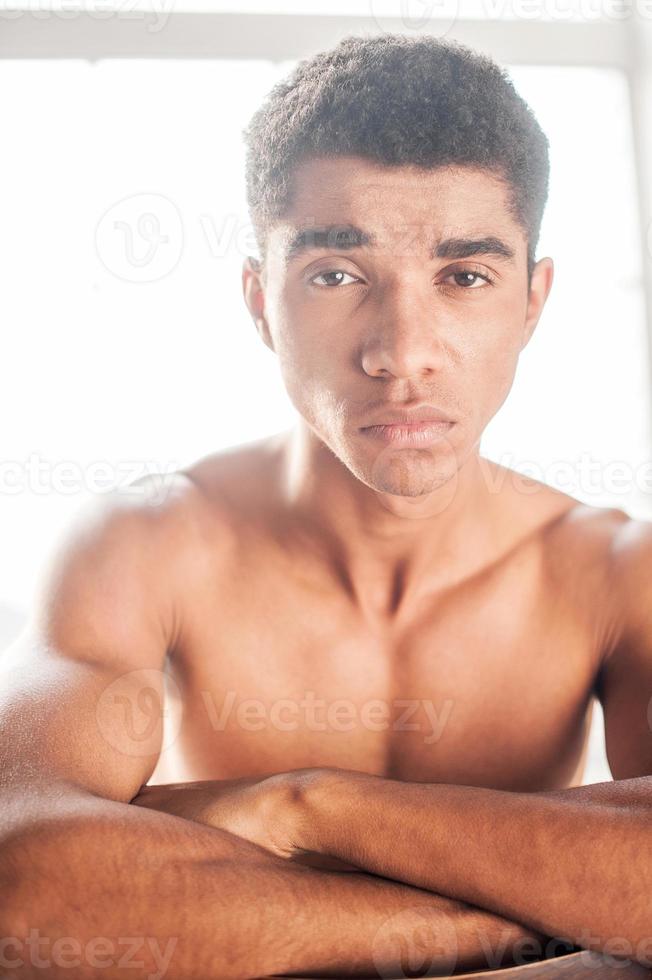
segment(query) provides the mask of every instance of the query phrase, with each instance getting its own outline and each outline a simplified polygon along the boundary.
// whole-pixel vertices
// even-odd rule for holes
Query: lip
[[[409,408],[405,406],[401,408],[389,406],[377,416],[370,419],[368,423],[363,429],[379,426],[395,425],[410,426],[419,423],[450,423],[454,421],[442,410],[433,405],[420,403]]]
[[[361,432],[365,435],[385,443],[406,446],[424,446],[437,441],[447,434],[453,427],[455,423],[449,420],[435,420],[404,423],[378,424],[362,428]]]

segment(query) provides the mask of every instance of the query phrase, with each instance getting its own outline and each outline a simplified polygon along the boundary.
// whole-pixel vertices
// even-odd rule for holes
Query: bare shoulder
[[[278,488],[284,433],[278,434],[219,450],[199,459],[182,471],[199,493],[208,512],[225,530],[229,527],[233,529],[244,521],[252,521],[264,514]]]
[[[535,480],[494,464],[492,478],[501,489],[502,509],[518,542],[524,542],[538,557],[543,582],[558,614],[565,614],[576,623],[582,623],[598,668],[612,658],[613,651],[652,649],[652,521],[634,518],[622,508],[591,504]]]
[[[131,485],[123,500],[112,501],[113,519],[131,526],[136,539],[149,549],[154,560],[149,565],[157,567],[171,590],[180,592],[202,578],[220,555],[227,553],[234,536],[235,523],[227,497],[218,490],[220,481],[217,475],[221,473],[220,454],[216,454],[209,465],[192,466],[166,474],[152,474],[142,478]],[[215,474],[213,480],[208,478],[209,471]]]
[[[546,541],[557,556],[565,554],[576,563],[587,561],[593,563],[611,580],[614,574],[620,574],[634,567],[649,548],[652,523],[635,519],[622,508],[593,505],[571,498],[572,503],[558,521],[553,522],[546,530]]]
[[[203,456],[181,469],[165,474],[154,473],[140,478],[113,496],[108,507],[101,508],[105,517],[110,513],[115,519],[132,523],[137,533],[144,534],[153,545],[156,541],[169,558],[177,563],[186,555],[196,564],[204,553],[214,557],[216,545],[225,548],[236,533],[240,517],[247,514],[248,507],[262,506],[272,490],[274,464],[278,456],[278,440],[274,437],[268,437],[239,445],[227,447]]]
[[[622,529],[633,520],[622,508],[593,505],[568,496],[569,505],[563,511],[559,519],[546,528],[547,541],[551,547],[556,546],[568,549],[579,548],[593,559],[602,554],[604,561],[608,563],[612,546]]]
[[[557,570],[567,584],[572,578],[580,587],[583,582],[592,587],[591,595],[595,598],[599,588],[607,589],[611,586],[610,578],[614,550],[625,528],[633,522],[630,517],[622,508],[593,505],[566,494],[560,494],[564,501],[558,515],[542,527],[542,541],[549,566]]]
[[[604,711],[606,749],[611,771],[616,780],[652,775],[652,747],[650,743],[650,730],[652,726],[652,593],[652,521],[626,517],[613,535],[608,560],[609,583],[608,604],[612,629],[596,680],[596,691]]]
[[[596,506],[578,502],[559,521],[548,529],[547,539],[551,567],[555,568],[568,598],[586,610],[597,640],[597,652],[603,663],[626,636],[643,630],[652,638],[652,522],[634,518],[621,508]]]
[[[501,510],[518,535],[541,542],[551,557],[559,557],[573,547],[587,549],[605,547],[612,533],[628,518],[624,511],[614,507],[601,507],[587,504],[575,497],[537,479],[484,458],[483,463],[484,477],[490,494],[497,496]]]
[[[571,604],[594,606],[598,598],[602,602],[611,588],[613,571],[617,563],[616,556],[624,547],[629,556],[631,545],[624,546],[631,534],[636,541],[645,530],[640,522],[634,522],[622,508],[593,505],[535,479],[494,464],[490,474],[500,498],[502,519],[507,521],[517,540],[533,545],[537,550],[549,581]],[[623,551],[622,561],[634,560],[626,557]]]
[[[113,491],[106,501],[89,502],[80,520],[80,524],[89,528],[115,529],[124,539],[132,539],[135,546],[147,548],[162,567],[174,558],[178,561],[188,550],[198,546],[202,539],[202,532],[212,512],[200,489],[185,472],[176,471],[168,474],[149,474],[134,481],[127,486]]]
[[[121,593],[121,607],[134,608],[138,605],[137,596],[146,604],[171,610],[189,577],[201,573],[211,521],[217,521],[215,508],[209,506],[200,488],[182,471],[164,474],[152,473],[101,496],[93,496],[81,505],[62,529],[44,558],[38,573],[33,606],[35,621],[39,621],[54,608],[65,610],[73,603],[73,597],[92,592],[94,604],[110,608]]]
[[[623,514],[618,527],[614,530],[608,554],[608,571],[612,605],[617,628],[614,646],[621,640],[631,640],[634,644],[644,643],[652,653],[652,521],[635,518]]]
[[[68,624],[71,609],[78,610],[82,595],[87,609],[92,605],[97,616],[100,609],[110,609],[119,600],[123,610],[137,608],[139,599],[152,605],[173,594],[175,561],[187,553],[192,528],[196,525],[197,493],[187,476],[176,474],[149,474],[104,495],[90,497],[73,513],[45,555],[38,572],[33,604],[32,625],[38,627],[52,619]]]

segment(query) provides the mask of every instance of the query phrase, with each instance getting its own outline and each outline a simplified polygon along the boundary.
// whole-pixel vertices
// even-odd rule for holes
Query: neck
[[[496,534],[490,511],[494,496],[488,491],[487,466],[492,466],[475,452],[461,464],[453,479],[417,498],[407,498],[376,491],[355,477],[301,418],[297,426],[286,435],[283,450],[284,499],[293,516],[292,528],[305,550],[306,544],[326,562],[357,606],[369,613],[392,615],[422,593],[445,588],[487,561]]]

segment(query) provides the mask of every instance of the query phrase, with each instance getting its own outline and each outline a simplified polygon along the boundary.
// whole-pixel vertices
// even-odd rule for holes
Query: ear
[[[532,274],[522,338],[521,350],[527,345],[536,327],[542,312],[553,282],[554,272],[554,264],[552,258],[544,257],[535,264]]]
[[[244,261],[242,275],[242,285],[245,302],[252,317],[257,330],[263,341],[270,350],[275,351],[268,322],[264,312],[265,299],[264,294],[263,269],[261,261],[252,256],[247,256]]]

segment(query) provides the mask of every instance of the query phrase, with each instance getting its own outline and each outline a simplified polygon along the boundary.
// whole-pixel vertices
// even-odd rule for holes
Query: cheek
[[[339,399],[343,386],[345,368],[342,358],[346,356],[338,350],[326,333],[315,324],[310,324],[294,316],[277,322],[274,339],[279,369],[289,397],[296,410],[324,435],[324,427],[331,429],[328,420],[340,412]]]
[[[483,416],[487,420],[492,417],[505,400],[512,386],[517,368],[520,350],[518,340],[518,333],[515,329],[497,328],[488,335],[492,342],[479,346],[470,360],[466,378],[471,399],[477,406],[478,414]]]
[[[314,303],[299,303],[294,297],[281,294],[273,316],[273,337],[281,371],[286,384],[294,390],[299,385],[309,389],[327,390],[338,385],[352,363],[351,326],[338,323],[336,319]]]
[[[510,387],[514,377],[518,361],[518,351],[506,343],[504,347],[497,350],[492,351],[486,362],[486,376],[489,386],[498,392],[502,391],[506,387]]]

